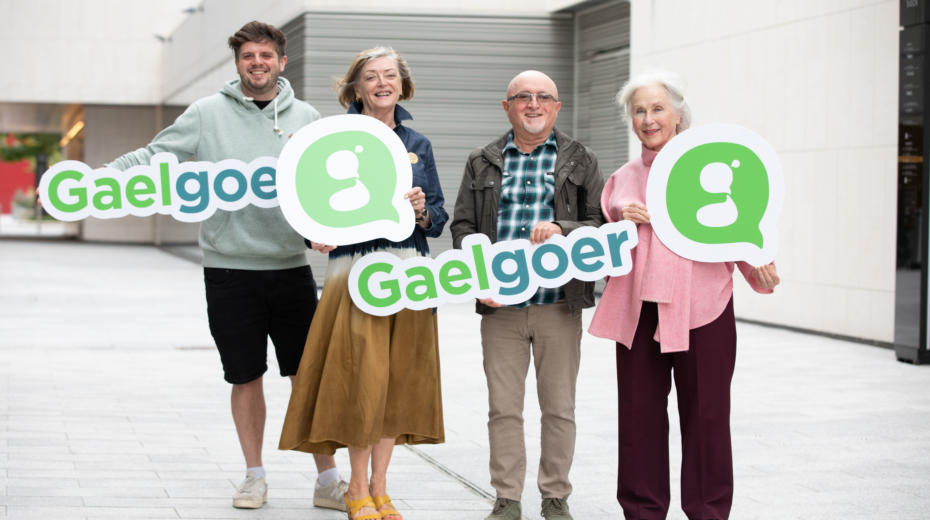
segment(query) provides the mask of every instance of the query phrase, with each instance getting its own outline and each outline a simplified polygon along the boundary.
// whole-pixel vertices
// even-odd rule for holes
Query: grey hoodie
[[[237,159],[247,163],[261,156],[277,157],[289,137],[302,127],[320,118],[320,114],[307,103],[296,99],[289,83],[285,78],[278,78],[278,96],[261,111],[251,100],[244,99],[239,80],[229,81],[219,93],[197,100],[171,125],[158,134],[149,145],[115,159],[108,165],[122,171],[136,165],[149,164],[151,157],[158,152],[174,153],[180,162],[191,160],[216,162],[225,159]],[[205,267],[259,270],[285,269],[306,265],[306,247],[301,236],[291,229],[279,207],[264,209],[250,205],[233,212],[219,210],[201,224],[199,238]]]

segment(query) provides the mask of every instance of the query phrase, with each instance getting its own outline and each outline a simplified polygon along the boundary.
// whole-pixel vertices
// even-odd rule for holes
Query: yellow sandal
[[[374,502],[379,513],[381,519],[390,520],[403,520],[401,515],[394,507],[388,494],[383,496],[379,496],[373,497]]]
[[[371,513],[358,516],[355,516],[360,510],[366,507],[377,510],[375,504],[372,500],[372,497],[368,496],[358,500],[350,500],[347,494],[343,496],[346,506],[348,518],[350,520],[381,520],[382,517],[380,513]]]

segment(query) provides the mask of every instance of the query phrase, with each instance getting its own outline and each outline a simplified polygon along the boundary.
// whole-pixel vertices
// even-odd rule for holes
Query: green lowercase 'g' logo
[[[347,244],[382,237],[397,241],[408,237],[414,225],[412,208],[402,195],[411,188],[412,175],[408,154],[403,144],[393,131],[376,119],[359,115],[343,115],[321,119],[303,128],[290,139],[278,158],[277,191],[282,211],[293,228],[310,240],[335,245]]]
[[[655,232],[666,246],[680,255],[699,261],[721,261],[744,260],[756,266],[773,260],[777,244],[776,221],[782,205],[783,185],[779,163],[770,146],[757,135],[743,128],[727,125],[712,125],[687,130],[665,145],[653,164],[647,184],[647,203]]]
[[[673,224],[685,237],[702,244],[719,244],[747,242],[763,248],[763,238],[758,226],[765,211],[769,199],[768,178],[765,168],[758,156],[745,146],[727,142],[706,143],[691,149],[679,158],[670,172],[667,188],[668,213]]]
[[[296,188],[301,205],[306,214],[321,224],[336,228],[347,228],[383,219],[399,222],[399,216],[383,194],[392,194],[397,176],[389,148],[372,134],[362,131],[343,131],[322,137],[309,146],[302,154],[297,165]]]

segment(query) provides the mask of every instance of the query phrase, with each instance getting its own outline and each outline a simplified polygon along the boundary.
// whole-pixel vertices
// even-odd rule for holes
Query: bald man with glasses
[[[525,383],[531,357],[536,370],[537,394],[542,412],[541,453],[537,482],[542,498],[542,515],[548,520],[571,520],[567,500],[572,488],[568,478],[575,446],[575,388],[580,359],[581,309],[594,305],[593,283],[573,279],[560,288],[541,288],[527,303],[505,306],[489,298],[478,300],[476,310],[481,316],[481,337],[489,397],[490,474],[498,498],[487,520],[520,520],[526,461],[523,422]],[[493,142],[469,154],[451,223],[454,246],[460,249],[464,236],[483,232],[493,241],[526,239],[537,245],[557,234],[566,235],[581,226],[600,226],[603,222],[599,201],[604,182],[593,152],[554,127],[561,104],[554,80],[538,71],[524,71],[511,80],[502,104],[512,128]]]

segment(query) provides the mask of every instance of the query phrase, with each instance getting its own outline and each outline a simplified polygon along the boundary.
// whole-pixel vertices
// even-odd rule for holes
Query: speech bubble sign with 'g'
[[[402,197],[412,187],[412,172],[409,155],[402,141],[391,129],[375,118],[354,114],[347,114],[320,119],[302,128],[291,137],[279,156],[277,164],[276,188],[281,209],[288,222],[296,231],[309,240],[331,245],[345,245],[378,238],[400,241],[409,236],[415,224],[415,218],[410,202]]]
[[[646,202],[654,232],[666,247],[683,257],[702,262],[736,261],[743,260],[755,266],[764,265],[774,260],[778,244],[777,221],[783,205],[784,185],[780,163],[772,147],[758,135],[748,129],[733,125],[706,125],[689,129],[677,135],[664,146],[653,162],[647,182]]]

